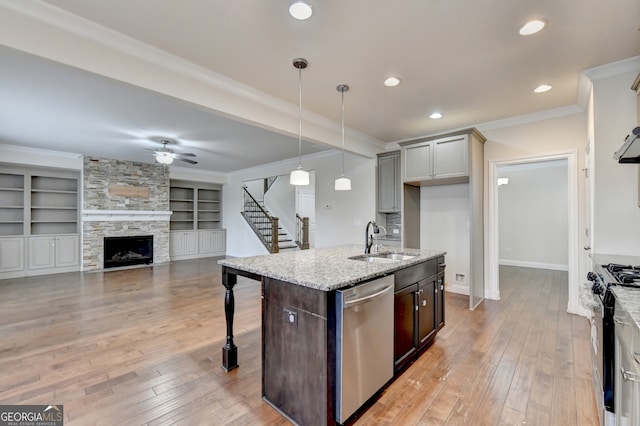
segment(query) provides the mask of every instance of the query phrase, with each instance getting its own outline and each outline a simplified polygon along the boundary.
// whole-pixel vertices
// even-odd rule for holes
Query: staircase
[[[263,201],[258,201],[248,192],[246,188],[243,188],[244,209],[242,215],[271,254],[283,251],[295,250],[299,249],[293,238],[288,233],[278,222],[278,218],[273,216],[264,205]]]

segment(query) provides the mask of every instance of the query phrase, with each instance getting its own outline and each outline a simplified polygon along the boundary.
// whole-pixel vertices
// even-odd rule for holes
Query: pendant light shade
[[[344,93],[349,90],[349,85],[342,84],[337,86],[337,91],[341,93],[341,131],[342,153],[342,172],[341,177],[336,179],[335,182],[334,189],[337,191],[346,191],[351,190],[351,179],[344,177],[344,152],[345,148],[344,135]]]
[[[301,159],[301,150],[302,128],[302,82],[301,78],[302,70],[308,66],[307,60],[302,58],[297,58],[293,60],[293,66],[298,69],[299,75],[299,85],[298,95],[299,101],[298,118],[299,123],[298,134],[299,156],[299,163],[297,169],[291,172],[290,177],[290,184],[295,185],[309,185],[309,173],[302,168]]]
[[[309,172],[306,171],[300,168],[295,170],[290,173],[290,184],[295,185],[309,185],[310,181],[309,180]]]

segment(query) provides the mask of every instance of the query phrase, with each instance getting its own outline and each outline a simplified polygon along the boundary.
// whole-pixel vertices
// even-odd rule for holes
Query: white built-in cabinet
[[[21,235],[16,237],[0,237],[0,277],[2,274],[15,273],[22,273],[25,269],[25,252],[24,245],[25,239]]]
[[[42,168],[3,166],[0,170],[0,279],[24,276],[76,271],[80,269],[79,207],[79,171]]]
[[[401,172],[400,151],[393,152],[378,155],[378,212],[383,213],[397,213],[401,211]]]
[[[79,236],[75,235],[59,235],[55,236],[32,236],[27,238],[29,256],[28,263],[29,269],[58,268],[64,268],[73,267],[79,265]]]
[[[226,253],[226,231],[221,227],[222,221],[222,186],[217,184],[176,180],[170,180],[170,208],[173,213],[170,220],[170,256],[172,260],[179,260],[203,257],[222,256]]]

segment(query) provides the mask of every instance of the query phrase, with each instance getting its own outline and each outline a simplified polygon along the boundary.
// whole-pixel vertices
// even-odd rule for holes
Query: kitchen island
[[[233,340],[234,289],[238,275],[262,281],[262,398],[294,423],[307,425],[336,423],[336,371],[340,363],[336,358],[337,323],[336,293],[393,274],[395,281],[395,316],[390,321],[396,323],[396,335],[409,334],[410,338],[395,338],[395,364],[396,370],[435,338],[437,331],[444,323],[443,299],[444,276],[444,251],[431,250],[391,249],[384,252],[409,255],[393,259],[369,259],[363,256],[363,246],[351,245],[332,248],[315,249],[250,257],[219,260],[222,267],[222,283],[226,289],[225,298],[225,311],[227,323],[227,340],[223,350],[222,367],[228,371],[238,367],[238,350]],[[407,293],[411,298],[411,306],[406,307]],[[411,348],[406,350],[409,339]],[[410,329],[404,332],[408,323]]]

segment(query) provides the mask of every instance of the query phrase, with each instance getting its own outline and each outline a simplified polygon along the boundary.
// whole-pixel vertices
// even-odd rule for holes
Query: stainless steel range
[[[598,373],[596,378],[602,389],[602,399],[605,410],[615,412],[615,338],[615,321],[614,317],[615,303],[615,297],[610,290],[611,286],[623,286],[640,288],[640,266],[635,266],[610,263],[605,265],[597,265],[592,272],[588,273],[587,278],[591,283],[592,299],[596,302],[594,308],[594,316],[596,347],[595,353],[596,357],[596,366]]]

